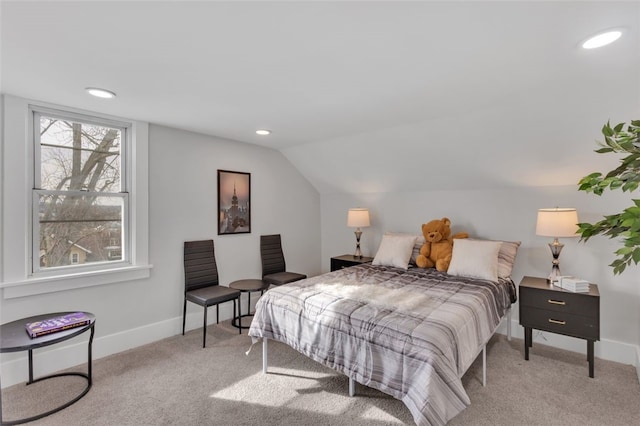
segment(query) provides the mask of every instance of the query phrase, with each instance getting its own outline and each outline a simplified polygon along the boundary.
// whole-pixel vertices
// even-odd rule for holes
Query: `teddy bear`
[[[436,270],[446,272],[450,264],[453,250],[453,239],[458,238],[467,238],[468,234],[464,231],[451,236],[450,219],[443,217],[442,219],[434,220],[422,225],[422,231],[425,241],[420,250],[420,254],[416,258],[416,266],[423,268],[430,268],[435,266]]]

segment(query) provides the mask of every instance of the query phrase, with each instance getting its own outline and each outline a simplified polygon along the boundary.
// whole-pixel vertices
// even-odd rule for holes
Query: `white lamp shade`
[[[348,210],[347,227],[366,227],[370,226],[370,222],[369,213],[368,209],[362,208],[353,208]]]
[[[538,212],[536,230],[536,234],[541,236],[556,237],[577,237],[578,225],[578,218],[576,209],[572,208],[547,208],[543,209],[539,209]]]

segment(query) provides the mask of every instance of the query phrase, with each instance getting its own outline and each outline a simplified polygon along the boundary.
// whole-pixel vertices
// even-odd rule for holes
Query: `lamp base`
[[[354,256],[354,258],[360,259],[362,258],[362,254],[360,248],[360,240],[362,233],[362,232],[359,227],[357,229],[354,233],[356,237],[357,244],[356,245],[356,250]]]
[[[555,285],[558,281],[561,274],[559,266],[559,256],[561,252],[564,245],[558,241],[558,238],[554,238],[553,242],[548,244],[551,250],[553,258],[552,263],[552,270],[547,279],[547,282],[551,285]]]
[[[552,270],[548,277],[547,276],[547,281],[551,286],[556,285],[557,285],[559,280],[560,274],[561,276],[560,270],[558,265],[552,265]]]

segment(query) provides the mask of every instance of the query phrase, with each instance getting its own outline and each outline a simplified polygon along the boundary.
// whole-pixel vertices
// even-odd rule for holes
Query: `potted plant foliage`
[[[637,190],[640,184],[640,120],[634,120],[625,128],[625,123],[621,123],[612,128],[608,122],[603,128],[602,132],[605,138],[604,142],[597,142],[601,147],[595,151],[600,154],[613,153],[625,155],[618,167],[604,175],[598,172],[590,174],[579,181],[579,190],[601,195],[606,189],[630,192]],[[620,237],[623,246],[616,251],[617,258],[610,265],[613,269],[614,274],[621,274],[630,263],[638,264],[640,260],[640,199],[632,199],[633,205],[616,214],[605,216],[603,220],[593,224],[587,223],[579,223],[578,233],[581,237],[580,241],[587,241],[591,236],[602,235],[612,238]]]

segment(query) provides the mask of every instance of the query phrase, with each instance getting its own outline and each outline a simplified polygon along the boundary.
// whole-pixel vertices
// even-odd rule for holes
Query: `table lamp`
[[[352,208],[348,210],[347,227],[355,227],[357,228],[355,232],[356,240],[356,250],[354,256],[355,257],[360,259],[362,256],[360,248],[360,239],[362,234],[361,227],[366,227],[370,226],[370,222],[369,213],[368,209],[362,208]]]
[[[557,281],[560,275],[559,260],[559,256],[564,244],[560,243],[558,238],[577,237],[578,225],[578,218],[576,209],[572,208],[546,208],[538,210],[536,230],[536,234],[540,236],[554,237],[553,243],[549,243],[553,258],[552,265],[552,270],[547,280],[551,284]]]

